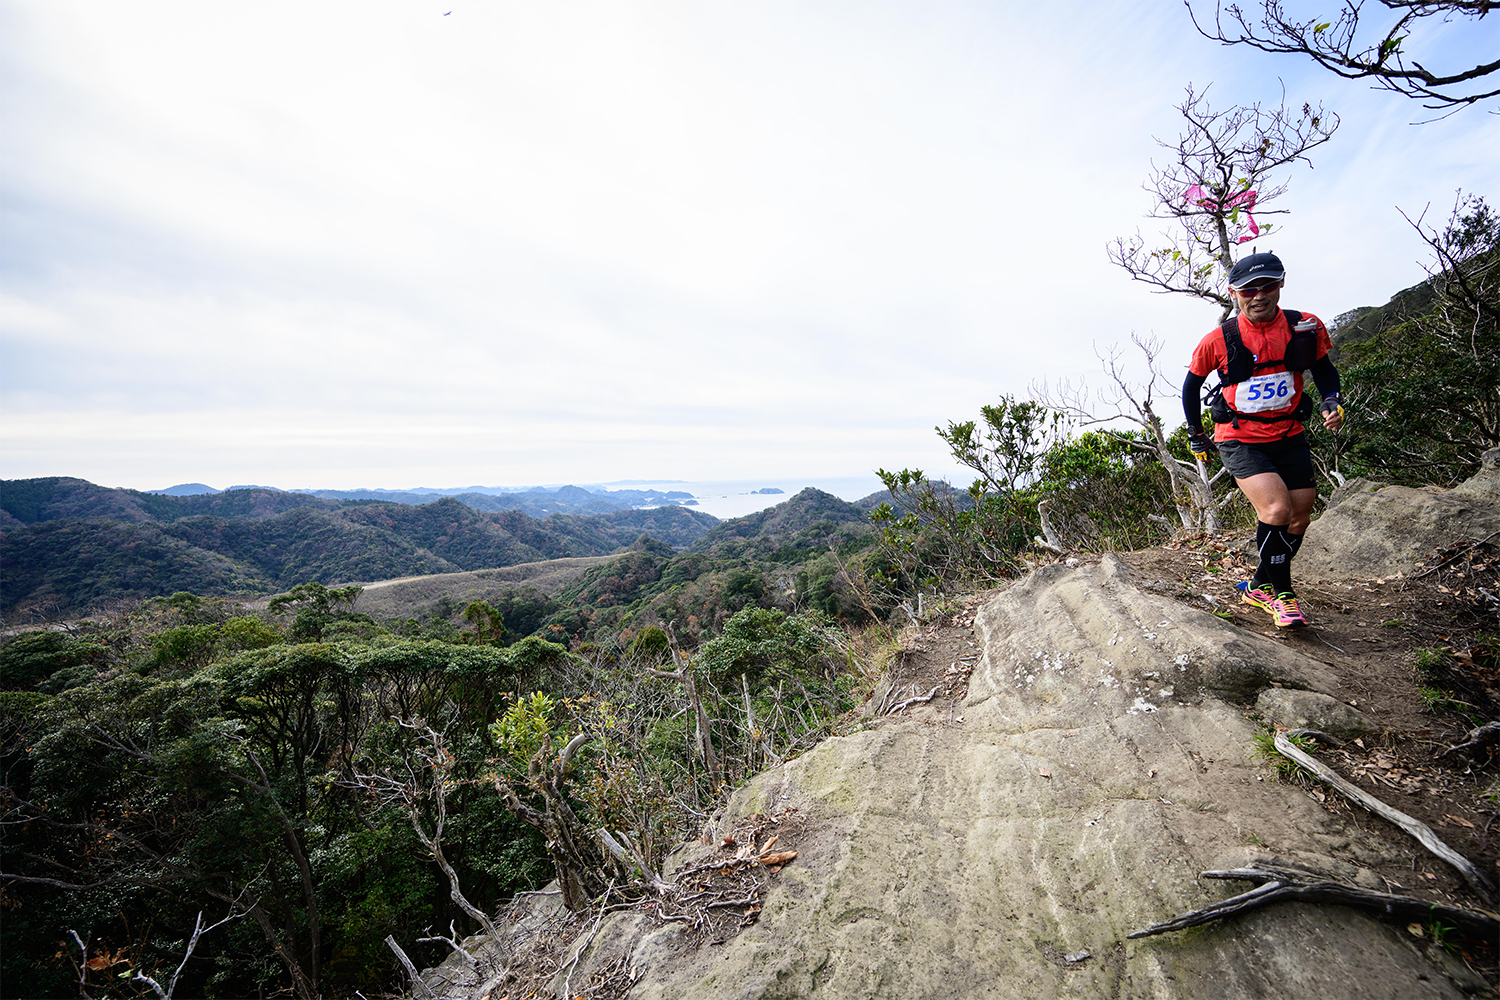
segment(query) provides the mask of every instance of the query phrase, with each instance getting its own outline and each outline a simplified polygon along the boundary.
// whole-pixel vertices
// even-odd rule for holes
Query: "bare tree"
[[[1495,0],[1449,0],[1440,3],[1421,0],[1379,0],[1375,15],[1366,16],[1367,0],[1345,0],[1336,16],[1321,15],[1303,20],[1291,16],[1282,0],[1262,0],[1248,12],[1237,3],[1214,2],[1212,17],[1200,16],[1191,0],[1184,0],[1197,30],[1206,37],[1228,45],[1243,44],[1266,52],[1307,56],[1324,68],[1346,79],[1371,80],[1376,86],[1421,101],[1426,108],[1455,110],[1500,96],[1500,83],[1493,75],[1500,71],[1500,59],[1470,66],[1467,60],[1439,68],[1429,57],[1414,50],[1417,29],[1462,20],[1477,22],[1469,31],[1480,31],[1478,23],[1497,7]]]
[[[1112,346],[1099,355],[1110,386],[1094,394],[1081,384],[1062,383],[1053,391],[1044,384],[1031,387],[1033,396],[1084,426],[1128,422],[1146,431],[1145,438],[1107,428],[1102,429],[1132,448],[1154,455],[1161,463],[1171,480],[1173,501],[1180,524],[1187,530],[1219,531],[1218,511],[1224,501],[1215,500],[1214,485],[1227,474],[1222,467],[1211,475],[1203,461],[1191,462],[1176,458],[1170,449],[1161,418],[1154,412],[1158,393],[1175,398],[1176,390],[1160,369],[1158,358],[1163,345],[1157,340],[1134,335],[1130,338],[1146,358],[1148,376],[1142,384],[1133,384],[1124,373],[1120,347]]]
[[[1330,139],[1340,122],[1337,115],[1309,103],[1289,110],[1284,101],[1273,109],[1254,104],[1213,111],[1205,94],[1189,86],[1178,109],[1188,126],[1175,143],[1157,142],[1172,154],[1165,166],[1153,163],[1144,187],[1155,201],[1149,217],[1174,221],[1159,244],[1150,244],[1139,232],[1132,238],[1118,238],[1106,248],[1111,261],[1159,293],[1183,293],[1218,304],[1225,319],[1232,309],[1224,281],[1236,258],[1236,247],[1273,229],[1255,218],[1287,211],[1265,207],[1287,190],[1287,182],[1275,180],[1271,174],[1298,161],[1311,164],[1306,153]]]
[[[555,749],[549,733],[544,739],[541,749],[529,758],[525,778],[508,775],[502,769],[495,772],[492,783],[512,814],[543,833],[557,874],[565,907],[573,913],[581,912],[605,889],[604,873],[612,869],[612,864],[571,803],[573,797],[567,787],[574,771],[576,754],[588,739],[587,732],[577,734],[559,751]]]
[[[701,758],[707,770],[712,788],[718,788],[723,780],[721,767],[713,745],[711,724],[689,658],[681,649],[676,639],[674,630],[668,625],[664,630],[667,637],[675,669],[671,672],[647,667],[642,670],[652,676],[677,681],[682,684],[695,720],[695,740],[689,751]]]
[[[457,873],[446,857],[443,846],[447,815],[447,795],[461,783],[452,776],[458,762],[448,749],[443,735],[420,720],[395,720],[397,726],[411,734],[397,755],[383,767],[367,773],[356,773],[342,784],[373,795],[382,806],[391,805],[405,812],[417,837],[449,880],[451,899],[495,940],[499,940],[499,932],[489,915],[469,901],[462,891]],[[428,820],[427,809],[429,802],[433,817]]]
[[[242,915],[231,910],[225,917],[209,925],[204,926],[202,910],[197,915],[194,928],[186,944],[182,959],[165,988],[154,978],[143,973],[138,969],[132,970],[132,981],[142,982],[149,986],[160,1000],[171,1000],[181,974],[186,967],[202,936],[206,933]]]

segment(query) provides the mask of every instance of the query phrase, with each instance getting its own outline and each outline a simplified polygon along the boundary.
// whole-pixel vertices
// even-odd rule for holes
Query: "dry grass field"
[[[381,620],[416,616],[446,595],[460,607],[471,601],[493,602],[508,590],[519,588],[532,589],[550,597],[588,569],[615,556],[566,558],[521,564],[500,568],[410,577],[367,583],[353,610]]]

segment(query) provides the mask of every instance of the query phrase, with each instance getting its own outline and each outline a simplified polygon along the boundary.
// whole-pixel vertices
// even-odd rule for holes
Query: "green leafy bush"
[[[21,633],[0,646],[0,689],[15,690],[29,689],[61,672],[72,671],[85,678],[93,678],[94,665],[102,662],[105,650],[95,643],[79,640],[64,632],[56,630],[35,630]]]

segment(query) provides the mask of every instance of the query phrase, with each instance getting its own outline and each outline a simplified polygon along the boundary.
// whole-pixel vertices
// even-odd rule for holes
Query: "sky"
[[[1500,115],[1476,107],[1432,123],[1416,102],[1335,77],[1300,60],[1214,44],[1195,33],[1181,4],[1147,2],[617,2],[89,2],[0,0],[0,479],[70,475],[108,486],[154,489],[185,482],[344,489],[854,476],[911,467],[961,479],[933,427],[976,417],[982,405],[1063,382],[1103,385],[1099,354],[1124,348],[1132,378],[1145,378],[1130,336],[1156,338],[1170,386],[1158,407],[1181,420],[1174,392],[1194,343],[1217,323],[1217,309],[1185,297],[1153,295],[1106,259],[1111,238],[1158,231],[1142,181],[1180,129],[1176,103],[1191,82],[1216,105],[1322,101],[1343,123],[1307,166],[1286,171],[1277,232],[1254,247],[1279,253],[1289,269],[1283,304],[1330,319],[1422,280],[1426,249],[1396,209],[1445,218],[1459,188],[1499,199]],[[1428,28],[1420,43],[1445,59],[1500,49],[1500,19]]]

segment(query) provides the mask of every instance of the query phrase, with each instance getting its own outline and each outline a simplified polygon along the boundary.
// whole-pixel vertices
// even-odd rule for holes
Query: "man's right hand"
[[[1196,433],[1190,433],[1188,441],[1190,451],[1196,460],[1202,462],[1207,462],[1210,453],[1217,450],[1212,441],[1204,432],[1200,431]]]

